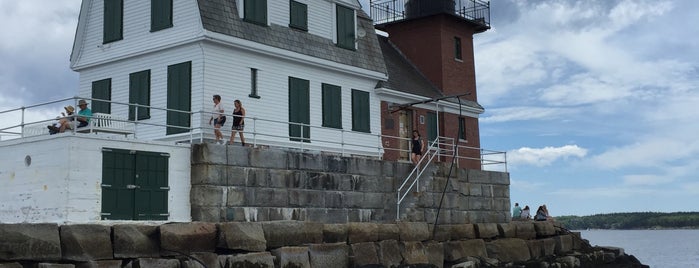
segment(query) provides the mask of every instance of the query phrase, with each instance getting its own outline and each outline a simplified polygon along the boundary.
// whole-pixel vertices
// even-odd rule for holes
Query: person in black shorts
[[[242,106],[242,104],[239,100],[235,100],[234,103],[235,109],[233,113],[232,133],[230,139],[229,144],[233,145],[236,133],[239,133],[242,146],[245,146],[245,141],[243,133],[244,128],[244,124],[245,110]]]
[[[221,126],[223,126],[226,120],[226,116],[224,114],[224,109],[221,103],[221,95],[213,95],[214,106],[212,111],[212,115],[209,121],[210,126],[213,120],[214,127],[215,143],[223,144],[224,140],[223,141],[223,136],[220,130]]]
[[[420,159],[422,156],[424,149],[425,144],[424,143],[418,131],[417,130],[413,130],[412,134],[411,145],[411,159],[414,164],[417,164]]]

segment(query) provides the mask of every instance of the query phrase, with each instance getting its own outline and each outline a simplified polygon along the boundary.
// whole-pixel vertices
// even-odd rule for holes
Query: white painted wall
[[[103,45],[103,0],[84,0],[89,2],[85,20],[86,26],[85,31],[76,42],[82,45],[78,56],[71,66],[76,71],[86,67],[112,60],[128,57],[146,51],[160,49],[187,41],[203,34],[197,1],[189,0],[173,0],[173,27],[155,32],[150,32],[151,20],[151,1],[137,0],[124,0],[123,21],[123,39]]]
[[[191,221],[189,195],[191,187],[190,176],[190,150],[188,146],[167,145],[163,143],[145,142],[112,138],[101,138],[96,135],[65,135],[41,136],[2,142],[0,146],[0,188],[4,192],[0,196],[0,223],[77,223],[100,222],[101,202],[102,148],[112,148],[169,153],[169,190],[168,205],[170,216],[168,221],[186,222]],[[27,157],[31,158],[31,162],[28,166],[25,161]]]

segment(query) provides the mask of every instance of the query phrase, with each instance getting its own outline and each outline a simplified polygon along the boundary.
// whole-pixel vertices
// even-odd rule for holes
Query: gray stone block
[[[380,193],[366,192],[368,193],[364,193],[363,208],[366,209],[383,209],[386,203],[389,199],[392,194],[384,193]]]
[[[400,241],[425,241],[431,238],[430,228],[426,222],[398,222],[397,224],[399,229],[399,233]]]
[[[278,267],[284,267],[307,268],[311,268],[310,264],[309,253],[308,247],[283,247],[278,249],[272,250],[272,253],[276,258],[279,265]]]
[[[191,166],[191,181],[192,185],[225,185],[227,182],[228,173],[227,171],[227,167],[222,165],[204,164],[197,164]]]
[[[542,241],[538,240],[524,240],[526,243],[529,249],[530,257],[533,259],[538,259],[544,256],[544,245]]]
[[[308,209],[304,208],[269,208],[269,220],[272,221],[288,220],[297,221],[304,221],[308,220]]]
[[[552,223],[547,221],[534,221],[533,223],[535,231],[536,231],[537,237],[541,238],[542,237],[548,237],[556,235],[556,232],[554,227]]]
[[[309,256],[311,267],[349,267],[349,247],[344,243],[337,243],[333,244],[315,244],[309,246]]]
[[[340,181],[337,181],[342,177],[327,173],[319,172],[308,172],[307,183],[307,189],[318,190],[339,190],[340,186]]]
[[[0,259],[8,261],[20,260],[51,261],[57,261],[61,259],[61,245],[58,225],[54,224],[0,224]]]
[[[381,172],[382,176],[389,177],[394,177],[395,173],[395,166],[396,162],[390,161],[383,161],[382,164],[382,170]],[[391,189],[393,185],[391,183]]]
[[[468,200],[470,210],[488,211],[492,210],[491,201],[492,199],[488,197],[475,197],[471,196],[473,197],[469,197],[469,202]]]
[[[365,243],[357,243],[351,245],[351,255],[353,258],[354,267],[362,267],[368,265],[379,265],[379,260],[375,243],[371,242],[367,242]]]
[[[383,240],[378,243],[379,246],[378,251],[379,262],[386,267],[398,267],[403,260],[401,253],[400,246],[397,240]]]
[[[73,264],[65,264],[47,263],[38,263],[37,265],[36,263],[36,268],[75,268],[75,265]]]
[[[265,236],[261,223],[249,222],[233,222],[229,223],[224,223],[218,224],[219,233],[218,238],[217,247],[235,250],[242,250],[254,252],[265,251],[267,247]]]
[[[195,222],[190,223],[175,223],[160,225],[160,234],[161,256],[175,256],[180,254],[176,252],[188,253],[195,252],[215,252],[217,229],[215,224],[211,223]]]
[[[397,224],[380,224],[378,225],[379,231],[379,235],[378,239],[379,241],[388,240],[399,240],[400,238],[400,231]]]
[[[227,187],[225,190],[226,197],[225,198],[225,203],[224,203],[226,207],[238,207],[247,206],[248,204],[246,201],[246,192],[244,187]]]
[[[490,172],[482,170],[477,170],[469,169],[467,173],[468,178],[468,182],[475,183],[489,184],[492,183],[491,180]]]
[[[181,261],[181,268],[224,268],[219,261],[219,257],[217,254],[208,252],[202,252],[200,253],[192,253],[188,259]]]
[[[492,185],[492,193],[494,197],[506,198],[509,199],[510,195],[510,190],[509,185]]]
[[[271,222],[264,222],[262,225],[267,243],[268,248],[276,248],[284,246],[295,246],[313,243],[321,243],[323,239],[323,225],[319,223],[292,221],[275,221]]]
[[[490,175],[491,181],[493,184],[508,185],[509,187],[510,183],[510,177],[509,173],[505,172],[487,171]]]
[[[269,170],[268,177],[269,177],[268,181],[269,187],[276,188],[293,188],[293,182],[296,174],[292,171],[288,170]]]
[[[555,249],[555,253],[560,255],[563,254],[571,252],[573,249],[573,243],[572,239],[573,239],[571,235],[561,235],[554,237],[554,239],[556,243]]]
[[[114,258],[145,258],[149,257],[156,258],[160,256],[159,233],[158,226],[136,225],[115,225],[112,227],[113,237],[113,242]]]
[[[205,143],[199,144],[192,144],[192,164],[219,164],[223,165],[227,164],[227,157],[226,153],[225,146]]]
[[[428,259],[428,263],[432,265],[437,268],[442,268],[444,265],[444,247],[442,243],[438,243],[433,241],[431,242],[424,243],[425,249]]]
[[[252,148],[239,146],[226,146],[227,160],[227,164],[233,166],[250,166],[250,151],[253,150]]]
[[[275,257],[269,252],[257,252],[255,253],[241,254],[229,256],[226,257],[225,267],[237,267],[246,268],[250,267],[261,268],[274,268],[274,261]]]
[[[431,224],[429,225],[431,238],[433,241],[443,242],[451,240],[452,229],[452,225],[448,224],[441,224],[435,225]]]
[[[248,172],[253,169],[237,166],[227,166],[226,168],[227,176],[227,180],[226,185],[231,186],[247,186],[247,182]]]
[[[556,247],[556,240],[553,238],[547,238],[543,239],[539,239],[538,241],[541,241],[543,249],[543,255],[545,256],[549,256],[554,255]]]
[[[366,242],[377,242],[379,237],[379,230],[378,225],[374,223],[356,222],[351,222],[347,224],[348,226],[348,241],[350,244]]]
[[[343,196],[342,192],[334,191],[324,191],[325,197],[325,206],[328,208],[344,208],[343,206],[343,202],[342,198]]]
[[[298,169],[305,170],[324,171],[324,156],[319,153],[299,153],[294,156],[298,162]]]
[[[342,199],[343,207],[346,208],[361,208],[364,198],[364,194],[360,192],[342,192]]]
[[[191,210],[192,221],[212,222],[216,222],[228,220],[225,218],[226,214],[222,215],[222,208],[218,207],[204,207],[200,206],[192,205]]]
[[[451,224],[460,224],[469,223],[469,218],[468,211],[464,210],[452,210],[451,213]]]
[[[348,238],[348,228],[347,224],[323,224],[323,242],[328,243],[336,243],[340,242],[342,243],[346,243]]]
[[[504,238],[516,238],[516,228],[514,224],[506,223],[498,223],[497,226],[499,234],[499,237]]]
[[[381,161],[372,159],[364,158],[360,158],[354,157],[356,158],[348,158],[348,168],[347,173],[360,175],[375,176],[380,176],[382,171]]]
[[[449,262],[453,262],[458,261],[470,256],[475,257],[488,258],[485,242],[481,239],[468,239],[470,240],[453,241],[445,242],[444,244],[445,260]]]
[[[485,195],[483,193],[483,191],[482,184],[470,183],[468,184],[470,196],[476,197]]]
[[[139,267],[160,268],[180,268],[180,260],[170,259],[163,259],[145,258],[141,258],[136,260],[135,267]]]
[[[75,267],[78,268],[122,268],[122,261],[120,260],[102,260],[100,261],[92,261],[81,263],[76,264]],[[1,265],[0,268],[2,267]]]
[[[257,168],[249,168],[251,169],[247,169],[247,171],[246,186],[251,187],[267,187],[269,184],[269,170],[265,169]]]
[[[22,268],[24,267],[20,264],[15,262],[13,263],[0,263],[0,268]]]
[[[525,240],[514,238],[506,238],[502,239],[499,239],[486,243],[486,247],[489,258],[495,258],[503,262],[522,262],[527,261],[531,259],[530,251]]]
[[[452,233],[451,240],[476,239],[476,233],[473,224],[454,224],[452,227]]]
[[[405,264],[427,264],[429,261],[424,245],[420,242],[401,242],[401,255],[403,258]]]
[[[529,239],[533,239],[536,238],[536,231],[532,222],[530,221],[518,221],[513,223],[515,226],[516,238],[525,239],[525,240]]]
[[[224,194],[224,187],[219,186],[199,185],[193,185],[191,189],[190,196],[191,204],[195,206],[210,207],[222,207],[226,202],[226,197]]]
[[[258,168],[279,169],[287,169],[289,163],[288,154],[284,151],[280,149],[260,148],[255,148],[253,149],[249,149],[249,166]]]
[[[499,233],[497,224],[495,223],[478,223],[473,225],[476,232],[477,237],[483,239],[491,239],[497,237]]]
[[[111,227],[100,225],[78,224],[80,225],[64,225],[60,227],[60,235],[62,252],[64,260],[77,261],[86,261],[112,259],[114,254],[111,239]]]
[[[346,173],[348,169],[348,158],[336,156],[326,156],[322,159],[324,159],[323,163],[324,167],[323,169],[325,172],[340,173]]]
[[[308,190],[302,190],[291,189],[287,190],[284,190],[288,192],[288,198],[289,206],[295,207],[316,208],[322,208],[326,207],[325,202],[326,193],[322,191]]]
[[[348,213],[349,213],[347,209],[336,209],[314,208],[309,208],[305,210],[307,210],[308,215],[307,220],[312,222],[329,223],[347,223],[349,217]]]
[[[252,206],[257,207],[288,207],[289,193],[284,189],[260,188],[253,189],[254,195]]]

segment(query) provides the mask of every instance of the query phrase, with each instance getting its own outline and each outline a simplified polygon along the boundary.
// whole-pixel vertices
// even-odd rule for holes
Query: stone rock
[[[267,242],[265,238],[265,234],[261,223],[253,222],[230,222],[228,223],[222,223],[218,225],[219,233],[217,245],[219,248],[223,248],[237,250],[241,250],[255,252],[265,251],[267,247]]]
[[[193,253],[186,259],[182,261],[182,268],[223,268],[219,261],[219,257],[217,254],[209,252],[199,252],[197,253]]]
[[[486,243],[486,247],[487,251],[489,257],[498,259],[504,262],[522,262],[527,261],[531,259],[530,251],[529,248],[524,240],[515,238],[505,238],[496,240]]]
[[[551,222],[545,221],[534,221],[533,224],[537,234],[537,237],[548,237],[556,235],[556,232],[554,226]]]
[[[36,265],[36,268],[75,268],[75,265],[71,264],[63,264],[45,263],[40,263]]]
[[[452,225],[452,231],[451,240],[473,239],[475,239],[476,235],[475,230],[473,224],[454,224],[456,225]]]
[[[351,244],[365,242],[377,242],[379,238],[379,229],[377,224],[373,223],[356,222],[348,223],[348,242]]]
[[[430,230],[426,222],[399,222],[397,223],[399,230],[400,234],[400,241],[425,241],[431,238]]]
[[[544,252],[544,245],[542,241],[540,240],[525,240],[526,243],[529,249],[530,257],[533,259],[537,259],[542,257]]]
[[[556,259],[556,262],[563,264],[563,267],[580,267],[581,265],[580,260],[576,258],[573,256],[563,256],[565,257],[560,257]]]
[[[321,223],[304,222],[296,221],[274,221],[261,223],[264,233],[268,248],[275,248],[285,246],[295,246],[313,243],[321,243],[323,240],[323,224]]]
[[[499,237],[506,238],[516,238],[516,228],[514,224],[506,223],[499,223],[501,224],[497,224],[499,235]]]
[[[465,262],[459,263],[452,266],[450,267],[453,268],[478,268],[479,266],[479,262],[473,261],[467,261]]]
[[[223,267],[249,268],[275,268],[274,261],[275,257],[269,252],[256,252],[254,253],[242,254],[230,256],[227,256],[225,266]]]
[[[122,261],[120,260],[102,260],[100,261],[92,261],[81,263],[75,265],[76,268],[121,268],[122,266]]]
[[[347,242],[348,234],[348,228],[346,224],[323,224],[323,242],[328,243]]]
[[[553,238],[547,238],[545,239],[539,239],[540,242],[541,240],[543,247],[543,256],[549,256],[555,254],[556,242]]]
[[[572,251],[573,245],[572,236],[570,235],[559,235],[561,236],[556,236],[554,239],[556,244],[555,249],[555,253],[558,254],[562,254],[567,253]]]
[[[151,258],[138,258],[133,265],[133,268],[180,268],[180,261],[176,259],[171,259]]]
[[[54,224],[0,224],[0,260],[5,260],[9,261],[20,260],[51,261],[57,261],[61,259],[61,245],[58,225]]]
[[[423,245],[425,246],[428,259],[428,263],[434,265],[435,267],[442,268],[444,264],[444,248],[443,243],[433,242],[428,242]]]
[[[522,222],[518,222],[514,223],[515,227],[515,238],[526,239],[524,240],[531,239],[535,239],[537,235],[536,231],[532,222],[528,222],[524,221]]]
[[[111,228],[108,226],[89,224],[79,224],[77,225],[64,225],[60,227],[61,246],[64,260],[77,261],[85,261],[113,259],[114,255],[111,238]]]
[[[196,222],[190,223],[179,223],[165,224],[160,226],[160,234],[161,256],[173,256],[180,254],[175,252],[187,253],[196,252],[215,252],[217,230],[216,225],[212,223]]]
[[[283,267],[306,268],[311,268],[310,263],[309,255],[309,251],[308,247],[283,247],[271,251],[276,258],[279,265],[278,267]]]
[[[404,264],[427,264],[429,261],[425,249],[424,245],[420,242],[401,242],[401,255],[404,260]]]
[[[377,252],[376,246],[374,242],[365,242],[363,243],[357,243],[351,245],[351,250],[353,258],[354,267],[363,267],[369,265],[375,265],[380,263]]]
[[[399,228],[397,224],[380,224],[379,226],[378,224],[379,232],[379,236],[378,240],[380,241],[387,240],[399,240],[400,238],[400,232]]]
[[[397,240],[383,240],[378,243],[379,245],[378,254],[379,262],[386,267],[396,267],[400,265],[403,259],[400,253],[400,246]]]
[[[480,239],[471,239],[469,240],[453,241],[445,242],[444,244],[445,260],[451,262],[458,261],[470,256],[477,257],[487,258],[488,256],[484,240]]]
[[[349,267],[349,247],[344,243],[337,243],[333,244],[315,244],[309,246],[309,255],[311,267]]]
[[[475,231],[478,238],[485,239],[491,239],[497,237],[499,233],[498,228],[496,223],[478,223],[474,225],[474,227]]]
[[[122,259],[127,258],[156,258],[160,256],[159,233],[158,226],[136,225],[115,225],[112,227],[113,235],[114,258],[118,258]]]
[[[0,263],[0,268],[22,268],[24,267],[20,264],[15,262],[16,263]]]
[[[624,249],[619,247],[605,246],[601,246],[600,248],[605,251],[612,252],[617,256],[620,256],[625,254],[625,250]]]
[[[441,242],[449,241],[451,239],[452,231],[452,225],[442,225],[441,224],[434,226],[435,225],[430,225],[431,234],[433,234],[433,240]],[[436,230],[432,229],[436,227]]]

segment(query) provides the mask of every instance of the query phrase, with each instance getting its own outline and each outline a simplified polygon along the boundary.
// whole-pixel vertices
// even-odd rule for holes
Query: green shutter
[[[370,123],[369,100],[369,93],[364,91],[356,90],[352,89],[352,117],[353,127],[353,131],[370,132]]]
[[[166,154],[150,152],[137,152],[136,156],[135,179],[135,183],[139,188],[135,188],[135,220],[168,220],[168,194],[169,190],[168,181],[168,164],[169,156]]]
[[[437,117],[436,113],[431,112],[427,112],[427,136],[430,143],[436,139],[437,137]]]
[[[290,3],[290,22],[289,27],[295,28],[306,31],[308,30],[307,23],[307,5],[302,3],[297,2],[292,0]]]
[[[92,82],[92,99],[97,99],[106,100],[102,101],[94,100],[92,102],[91,109],[93,113],[102,113],[111,114],[111,104],[107,101],[111,101],[111,79],[105,79],[101,80]]]
[[[102,177],[102,219],[117,220],[129,220],[134,218],[134,191],[126,186],[134,184],[134,156],[128,150],[108,149],[103,152]]]
[[[103,28],[103,43],[108,43],[122,39],[123,27],[123,0],[104,0]]]
[[[172,22],[173,6],[172,0],[151,0],[151,32],[152,32],[172,27],[173,26]]]
[[[190,122],[190,118],[191,104],[191,61],[168,66],[167,104],[167,108],[174,110],[185,111],[187,112],[169,111],[167,113],[167,125],[184,127],[186,128],[167,127],[166,134],[167,135],[189,132]]]
[[[327,84],[322,84],[322,99],[323,121],[323,126],[326,127],[337,128],[341,129],[342,125],[341,118],[342,118],[341,111],[342,110],[341,103],[341,89],[339,86]]]
[[[293,123],[310,124],[310,107],[309,88],[310,82],[307,80],[291,77],[289,77],[289,122]],[[289,132],[290,140],[295,141],[299,141],[310,142],[310,127],[293,124],[289,124]]]
[[[244,20],[246,21],[264,25],[267,25],[267,0],[244,0]]]
[[[150,105],[150,70],[147,70],[135,73],[131,73],[129,77],[129,103],[131,104]],[[150,118],[150,109],[146,107],[138,107],[138,120],[142,120]],[[136,106],[129,106],[129,120],[135,120]]]
[[[466,140],[465,125],[465,118],[461,117],[463,118],[459,118],[459,127],[458,131],[459,131],[458,135],[459,139]]]
[[[458,37],[454,37],[454,41],[455,57],[457,59],[462,59],[462,58],[461,39]]]
[[[336,16],[337,26],[337,45],[340,47],[350,49],[355,49],[355,29],[354,10],[337,4]]]

